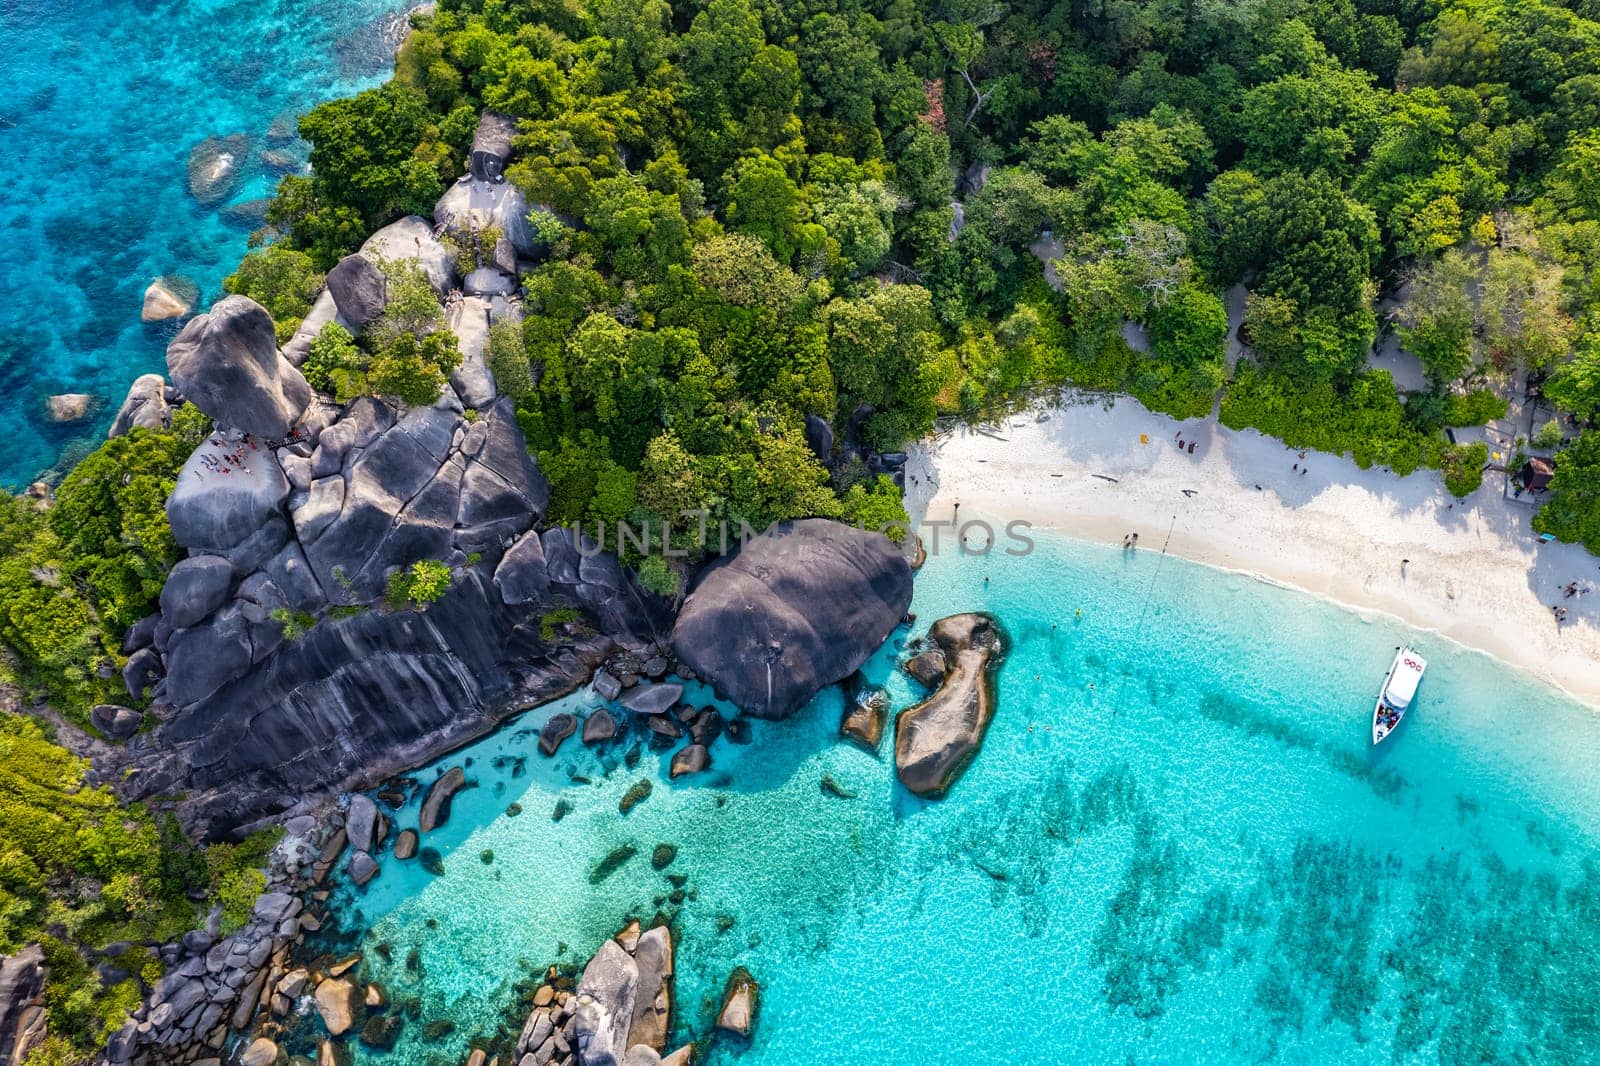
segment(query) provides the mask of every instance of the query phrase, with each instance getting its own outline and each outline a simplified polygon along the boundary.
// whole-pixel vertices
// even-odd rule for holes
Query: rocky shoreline
[[[185,464],[166,505],[173,535],[188,554],[167,576],[158,612],[130,626],[124,646],[129,704],[95,707],[93,722],[119,744],[94,746],[95,771],[129,801],[179,796],[175,809],[188,832],[214,840],[275,823],[286,828],[249,924],[224,938],[217,922],[160,949],[168,973],[105,1050],[106,1064],[212,1063],[239,1050],[237,1062],[278,1066],[287,1017],[313,1001],[324,1030],[319,1066],[342,1062],[346,1035],[380,1047],[402,1024],[380,989],[357,987],[344,960],[296,958],[328,919],[326,879],[336,866],[359,887],[377,876],[393,825],[362,791],[441,757],[532,708],[587,684],[616,709],[552,717],[537,741],[548,757],[575,735],[587,746],[631,740],[672,754],[671,777],[709,771],[716,742],[749,743],[747,722],[683,703],[681,680],[701,679],[748,717],[785,718],[825,686],[848,680],[907,616],[913,585],[906,554],[886,537],[820,518],[780,523],[701,569],[678,605],[644,590],[633,573],[581,533],[546,521],[550,488],[484,361],[488,322],[520,318],[517,264],[536,252],[521,196],[502,177],[511,149],[503,119],[483,117],[468,174],[441,199],[433,221],[410,217],[382,229],[334,269],[300,330],[280,347],[271,314],[247,297],[229,296],[187,320],[168,348],[168,379],[149,374],[133,383],[110,432],[162,427],[187,403],[215,424]],[[343,405],[311,388],[300,368],[319,329],[334,321],[355,332],[382,314],[390,294],[381,266],[399,259],[421,271],[458,336],[464,358],[436,403],[409,407],[368,396]],[[603,998],[581,982],[547,1014],[547,1039],[524,1039],[517,1064],[685,1061],[653,1039],[636,1046],[592,1016]],[[469,783],[458,768],[432,786],[419,823],[394,835],[391,860],[431,862],[425,835],[448,817],[450,794]],[[445,568],[447,588],[430,603],[395,603],[393,576],[423,561]],[[490,226],[503,235],[488,262],[462,277],[440,234],[475,235]],[[724,1029],[749,1035],[756,1007],[755,983],[731,980]],[[881,700],[848,732],[875,750],[885,724]],[[164,287],[152,299],[158,314],[177,308]],[[586,1053],[604,1029],[610,1052]]]

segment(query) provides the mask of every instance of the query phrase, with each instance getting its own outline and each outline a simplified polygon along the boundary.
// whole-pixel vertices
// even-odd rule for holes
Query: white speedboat
[[[1405,715],[1413,701],[1427,665],[1423,657],[1409,647],[1399,647],[1375,706],[1372,727],[1372,739],[1374,746],[1393,733]]]

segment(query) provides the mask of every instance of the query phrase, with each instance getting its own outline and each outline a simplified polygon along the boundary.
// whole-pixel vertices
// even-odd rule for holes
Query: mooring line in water
[[[1158,557],[1158,562],[1141,602],[1141,610],[1136,626],[1136,634],[1142,636],[1146,617],[1156,582],[1165,559],[1168,554],[1168,549],[1178,515],[1174,514],[1169,525],[1169,529]],[[1113,717],[1120,713],[1120,708],[1125,691],[1128,676],[1125,672],[1117,692],[1117,704],[1112,707]]]

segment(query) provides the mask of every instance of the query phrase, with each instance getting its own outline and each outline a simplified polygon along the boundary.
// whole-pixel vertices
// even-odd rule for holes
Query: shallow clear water
[[[714,1047],[711,1062],[764,1066],[974,1062],[1587,1062],[1600,1055],[1593,1008],[1600,990],[1600,877],[1596,877],[1600,718],[1494,661],[1386,620],[1369,620],[1306,596],[1174,559],[1059,540],[1024,559],[932,559],[916,584],[919,629],[946,613],[984,607],[1002,618],[1013,645],[999,675],[1000,706],[983,751],[944,803],[918,803],[893,785],[890,736],[879,760],[834,740],[842,698],[830,691],[788,723],[757,726],[756,743],[742,750],[719,740],[705,781],[668,783],[663,755],[608,771],[572,740],[552,762],[537,755],[534,730],[554,705],[440,764],[470,760],[477,787],[458,796],[452,821],[425,842],[444,852],[444,877],[391,859],[367,891],[336,897],[344,923],[365,930],[366,975],[459,1029],[430,1047],[412,1022],[391,1054],[358,1051],[357,1063],[460,1063],[469,1039],[521,1020],[510,985],[552,961],[583,961],[625,918],[670,910],[669,883],[648,861],[657,842],[673,842],[688,896],[678,913],[678,1035],[706,1034],[726,973],[742,963],[765,987],[757,1035],[751,1048]],[[1380,751],[1368,746],[1371,701],[1399,641],[1414,641],[1432,662],[1416,711]],[[886,647],[867,668],[903,707],[916,695]],[[597,886],[590,870],[623,843],[639,853]],[[654,793],[622,818],[617,799],[640,777],[654,780]],[[857,797],[841,801],[818,787],[824,773]],[[415,800],[397,819],[415,825]],[[558,799],[573,813],[552,821]]]
[[[0,418],[7,429],[0,457],[0,487],[15,488],[56,463],[63,449],[99,439],[136,374],[161,369],[171,324],[142,325],[139,316],[145,286],[159,274],[182,273],[196,280],[205,302],[215,298],[258,222],[232,221],[188,196],[185,170],[191,146],[211,135],[249,134],[258,150],[274,118],[365,87],[386,77],[394,41],[394,14],[407,5],[400,0],[101,0],[91,3],[0,0],[0,189],[0,234],[6,250],[0,261]],[[96,418],[60,427],[45,418],[44,397],[57,392],[88,392],[104,399]],[[269,196],[275,181],[253,151],[247,179],[225,207]]]

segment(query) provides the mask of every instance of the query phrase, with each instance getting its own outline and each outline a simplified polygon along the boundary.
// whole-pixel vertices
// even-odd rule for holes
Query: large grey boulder
[[[580,1062],[585,1066],[620,1066],[628,1046],[628,1035],[633,1023],[640,972],[634,958],[613,940],[607,940],[586,967],[577,985],[575,1001],[575,1031]]]
[[[166,427],[170,417],[170,409],[165,397],[166,382],[161,375],[152,373],[143,375],[134,380],[108,431],[108,438],[117,437],[136,427],[158,430]]]
[[[254,646],[250,623],[240,608],[230,605],[209,622],[173,633],[167,649],[167,697],[175,706],[192,704],[212,694],[225,684],[244,675],[252,665]]]
[[[290,486],[272,449],[213,434],[203,441],[186,462],[165,505],[174,538],[180,545],[201,551],[226,552],[246,542],[280,512]]]
[[[434,205],[434,218],[437,224],[458,237],[471,237],[491,227],[496,228],[521,257],[532,257],[539,251],[540,246],[528,217],[532,209],[519,189],[510,182],[495,183],[476,179],[469,174],[452,185]]]
[[[506,551],[494,573],[494,583],[503,601],[509,605],[549,603],[551,586],[539,533],[531,530],[524,534]]]
[[[494,400],[496,393],[494,378],[487,365],[487,352],[491,321],[491,304],[478,296],[467,296],[453,305],[446,314],[446,327],[456,335],[462,360],[451,373],[450,382],[464,405],[474,408],[485,407]]]
[[[351,797],[350,804],[346,814],[345,827],[350,847],[361,852],[372,852],[376,843],[375,834],[378,823],[378,810],[373,800],[364,794],[358,793]]]
[[[516,132],[516,120],[511,116],[486,110],[481,116],[472,141],[469,158],[469,169],[473,176],[481,180],[494,182],[502,179],[505,167],[512,154],[512,139]]]
[[[889,538],[822,518],[783,523],[749,541],[735,553],[710,564],[699,576],[678,617],[672,639],[678,659],[749,715],[775,719],[789,716],[826,685],[841,681],[861,666],[902,619],[910,603],[913,577],[903,553]]]
[[[401,219],[375,232],[362,245],[360,251],[369,258],[413,262],[420,267],[437,294],[442,298],[454,287],[457,279],[456,255],[434,236],[432,224],[419,216],[412,215]]]
[[[301,373],[278,353],[272,318],[265,308],[245,296],[232,295],[217,302],[210,311],[191,320],[168,346],[166,357],[169,376],[184,397],[221,425],[268,439],[283,438],[303,414],[313,394]]]
[[[0,1063],[13,1064],[22,1062],[28,1058],[31,1051],[44,1041],[46,1034],[46,1021],[43,997],[45,970],[43,953],[40,945],[32,944],[8,957],[0,958]]]
[[[669,926],[657,925],[641,934],[633,952],[638,975],[633,1015],[626,1042],[630,1049],[640,1045],[647,1046],[657,1053],[663,1052],[669,1032],[675,962],[674,947]]]
[[[345,257],[328,272],[326,280],[327,291],[332,295],[339,317],[357,333],[383,314],[387,300],[387,279],[372,259],[358,252]]]
[[[323,432],[312,459],[315,482],[293,511],[293,522],[306,557],[322,590],[339,588],[357,599],[368,600],[382,592],[390,571],[422,559],[444,559],[453,555],[500,551],[541,517],[548,500],[548,485],[527,450],[508,400],[487,407],[475,423],[464,423],[457,413],[441,406],[414,409],[394,422],[392,413],[358,412],[353,428],[345,433],[343,420]]]
[[[359,331],[340,316],[337,303],[332,292],[324,288],[292,337],[282,348],[282,355],[295,367],[302,365],[309,354],[311,345],[315,338],[328,323],[337,322],[353,334]]]
[[[173,629],[185,629],[202,621],[226,602],[233,579],[233,568],[225,558],[212,555],[201,555],[182,560],[171,569],[161,591],[160,602],[162,616]]]
[[[143,722],[143,714],[128,707],[111,704],[99,704],[90,709],[90,718],[95,727],[110,738],[120,740],[128,738],[138,731]]]
[[[976,755],[994,712],[993,669],[1005,649],[1002,634],[994,619],[983,613],[966,613],[943,618],[934,624],[929,636],[943,654],[946,672],[940,687],[928,699],[900,713],[896,721],[895,756],[897,774],[902,784],[914,794],[931,798],[942,797]]]

